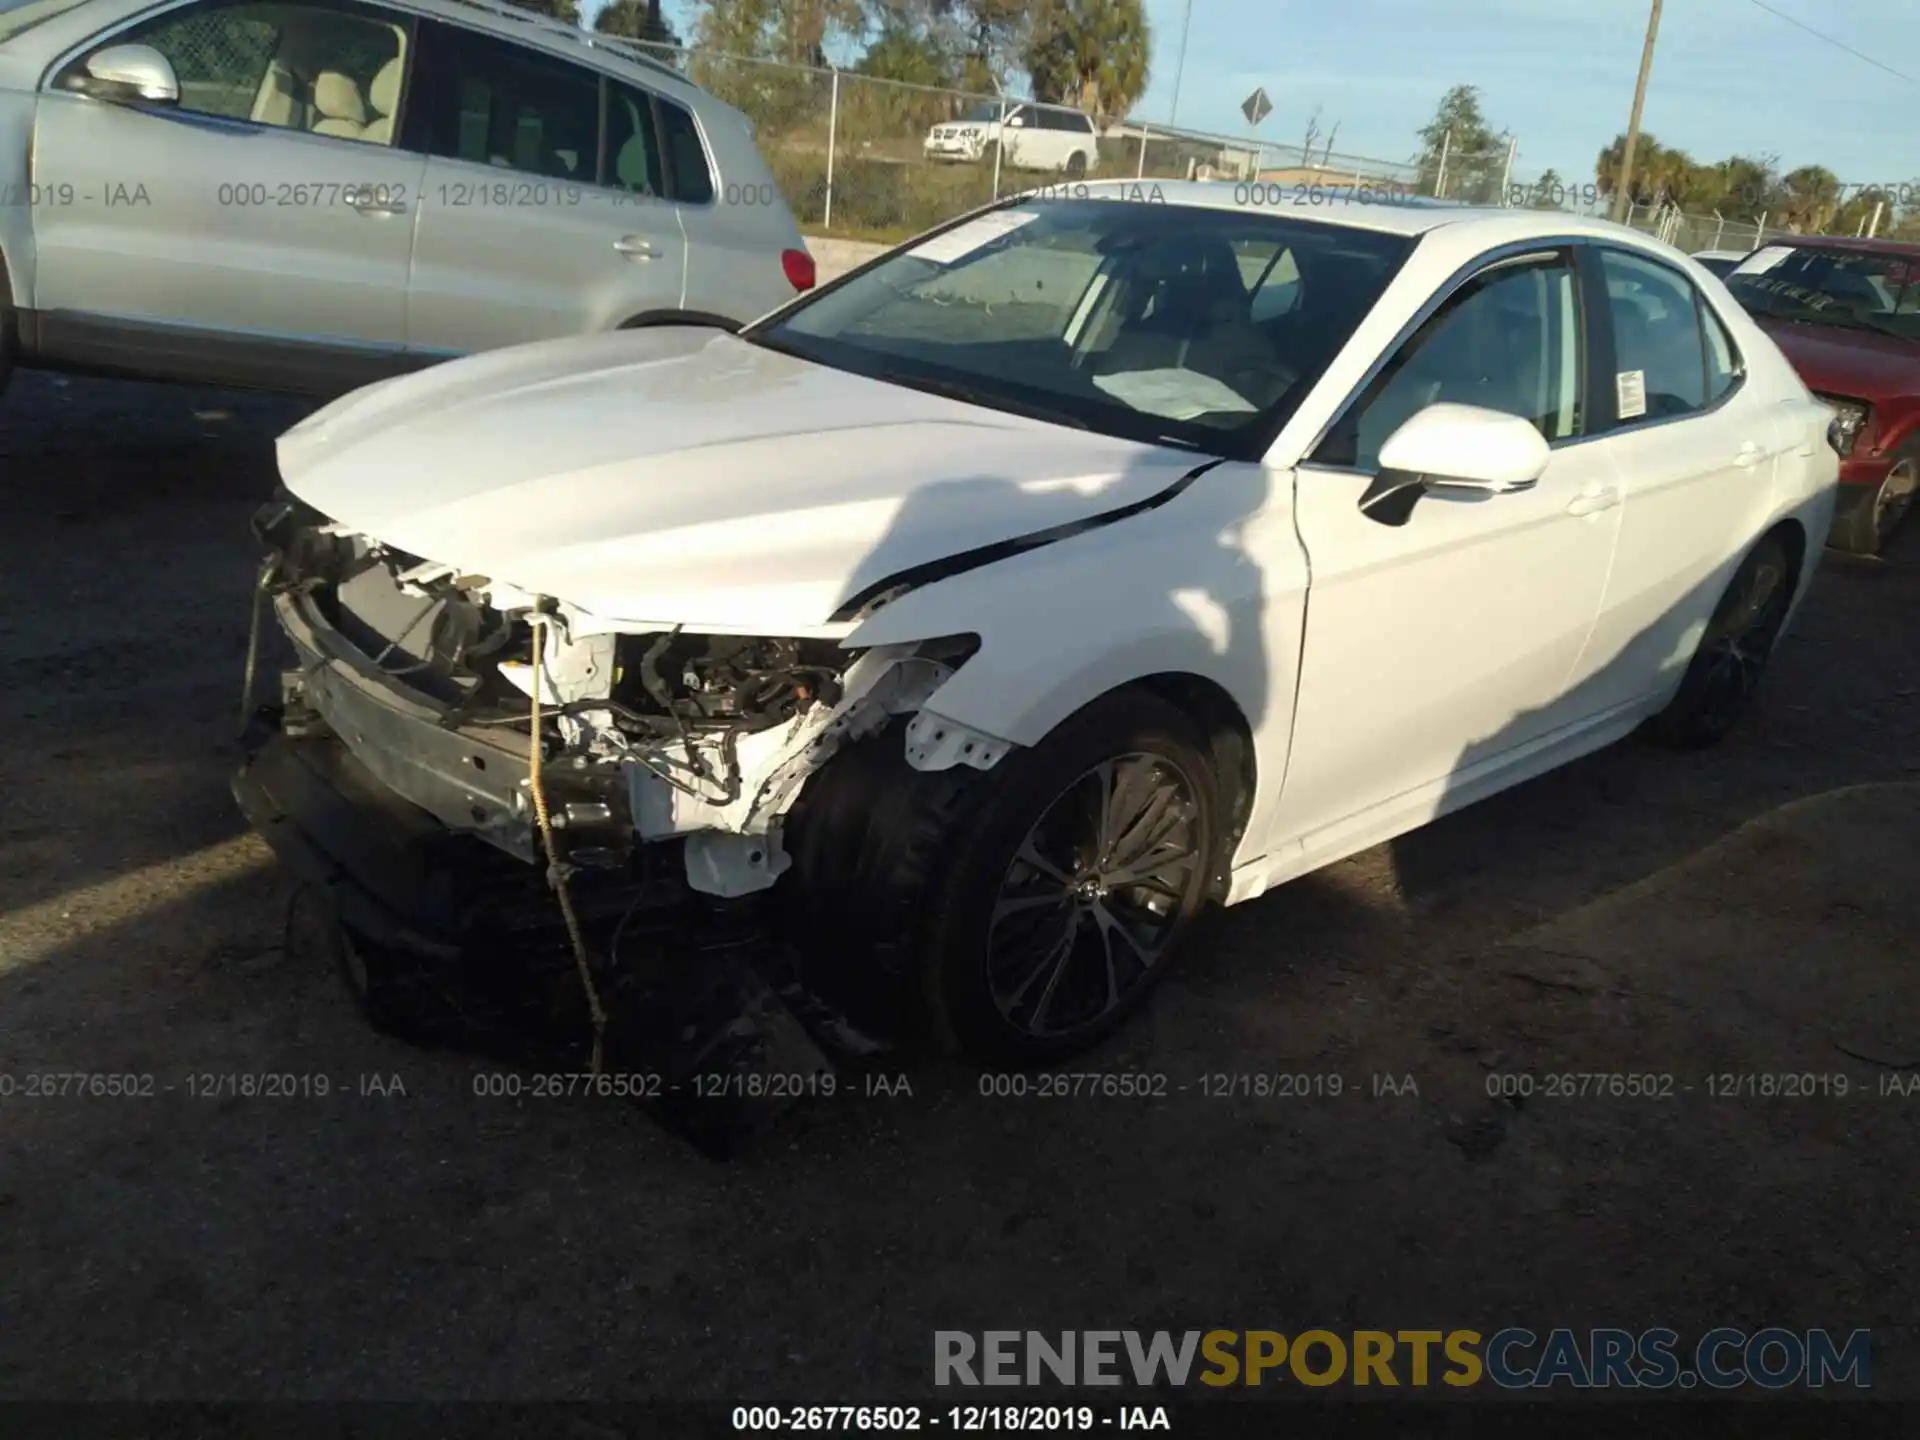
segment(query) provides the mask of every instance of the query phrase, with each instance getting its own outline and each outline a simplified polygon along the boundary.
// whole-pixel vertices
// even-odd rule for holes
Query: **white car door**
[[[1003,164],[1025,169],[1040,168],[1044,163],[1041,154],[1044,148],[1044,141],[1038,128],[1039,119],[1035,106],[1021,105],[1009,109],[1000,127]]]
[[[675,204],[663,194],[658,142],[645,98],[583,66],[450,24],[422,23],[419,95],[409,106],[408,133],[429,156],[408,294],[408,348],[425,356],[455,354],[608,329],[647,312],[680,308],[685,287],[686,247]]]
[[[253,345],[265,366],[274,347],[325,347],[395,358],[404,340],[406,283],[423,159],[395,147],[392,127],[410,52],[412,17],[357,4],[214,2],[176,8],[99,38],[55,76],[38,101],[34,140],[35,177],[70,185],[87,203],[35,210],[35,306],[57,326],[126,352],[150,343],[175,362],[233,360]],[[63,82],[96,49],[119,44],[147,45],[169,60],[180,87],[178,105],[123,105],[70,92]]]
[[[1687,276],[1651,257],[1605,246],[1594,251],[1595,277],[1604,283],[1612,353],[1599,388],[1612,430],[1603,441],[1619,472],[1623,501],[1618,558],[1597,625],[1577,678],[1598,708],[1620,707],[1665,691],[1678,683],[1701,633],[1733,570],[1772,509],[1775,466],[1799,443],[1802,427],[1744,382],[1742,363],[1726,330]]]
[[[1296,512],[1312,573],[1294,728],[1273,839],[1325,856],[1347,852],[1353,839],[1407,828],[1498,786],[1514,764],[1584,718],[1565,687],[1598,615],[1618,528],[1617,477],[1603,448],[1586,443],[1582,307],[1571,252],[1552,250],[1494,259],[1469,279],[1406,341],[1296,472]],[[1531,419],[1551,444],[1549,464],[1534,489],[1476,499],[1426,492],[1397,525],[1362,512],[1382,444],[1411,415],[1440,401],[1478,405]]]

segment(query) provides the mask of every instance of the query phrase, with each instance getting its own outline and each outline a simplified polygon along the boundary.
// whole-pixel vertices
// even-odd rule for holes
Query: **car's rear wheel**
[[[1065,168],[1065,172],[1068,177],[1076,179],[1083,178],[1088,172],[1088,158],[1084,151],[1075,151],[1068,158]]]
[[[1647,724],[1650,737],[1677,748],[1698,748],[1720,741],[1748,708],[1791,607],[1795,579],[1792,559],[1784,540],[1775,533],[1764,537],[1740,564],[1718,604],[1673,701]]]
[[[913,773],[899,757],[897,731],[866,742],[865,781],[856,769],[816,778],[829,786],[795,813],[796,870],[819,973],[855,1013],[879,994],[906,1014],[890,1018],[976,1059],[1027,1063],[1062,1058],[1087,1048],[1122,1023],[1163,977],[1206,897],[1217,857],[1221,803],[1205,743],[1182,710],[1150,693],[1117,692],[1077,713],[1031,749],[1014,751],[990,772]]]
[[[1892,468],[1869,500],[1854,503],[1845,512],[1832,537],[1837,548],[1851,553],[1877,555],[1901,527],[1911,512],[1920,486],[1920,455],[1906,453]]]

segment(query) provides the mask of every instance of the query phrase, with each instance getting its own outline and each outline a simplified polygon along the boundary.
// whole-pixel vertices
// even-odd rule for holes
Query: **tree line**
[[[1717,213],[1731,224],[1758,225],[1805,234],[1854,234],[1873,223],[1877,207],[1879,236],[1920,237],[1920,182],[1845,183],[1829,168],[1814,163],[1786,170],[1775,153],[1743,154],[1705,163],[1643,131],[1637,141],[1627,197],[1637,206],[1654,209],[1670,205],[1687,214],[1710,218]],[[1418,187],[1429,193],[1442,181],[1449,197],[1485,202],[1496,200],[1505,182],[1508,201],[1542,209],[1594,210],[1608,207],[1619,192],[1626,136],[1620,133],[1598,153],[1591,180],[1566,180],[1550,168],[1528,184],[1515,184],[1506,173],[1511,133],[1495,129],[1484,115],[1477,86],[1456,85],[1444,94],[1431,121],[1419,132]]]
[[[1878,207],[1880,235],[1920,233],[1920,188],[1911,183],[1888,182],[1869,184],[1843,182],[1831,169],[1814,163],[1783,171],[1779,155],[1772,153],[1737,155],[1713,162],[1697,162],[1686,150],[1662,145],[1655,136],[1644,132],[1638,137],[1628,194],[1634,204],[1655,206],[1666,202],[1695,215],[1719,214],[1730,220],[1757,222],[1803,234],[1853,234],[1872,223]],[[1626,137],[1620,133],[1596,156],[1595,183],[1609,199],[1618,192]]]
[[[1086,110],[1104,123],[1124,119],[1148,87],[1153,35],[1140,0],[694,0],[691,45],[705,51],[825,68],[829,47],[858,49],[852,73],[927,87],[983,94],[1017,93]],[[1878,234],[1920,238],[1920,183],[1847,183],[1817,163],[1784,171],[1777,153],[1741,154],[1705,163],[1643,131],[1638,140],[1628,197],[1639,207],[1671,205],[1686,213],[1804,233],[1856,233],[1879,216]],[[1508,172],[1513,136],[1486,119],[1478,87],[1461,83],[1445,91],[1429,124],[1420,129],[1413,165],[1419,190],[1477,203],[1516,203],[1542,209],[1594,210],[1610,204],[1619,189],[1626,136],[1619,134],[1598,154],[1591,181],[1568,181],[1551,169],[1521,185]],[[594,16],[594,30],[670,47],[684,43],[662,12],[662,0],[612,0]],[[516,0],[525,7],[579,24],[579,0]],[[1317,134],[1317,109],[1307,143]]]
[[[931,87],[985,93],[1025,91],[1040,101],[1082,108],[1105,122],[1124,118],[1147,89],[1152,37],[1141,0],[694,0],[691,43],[696,49],[825,68],[829,48],[851,45],[861,51],[852,73]],[[613,0],[593,18],[595,31],[667,46],[683,44],[656,0]],[[521,6],[577,25],[581,20],[579,0],[516,0]]]

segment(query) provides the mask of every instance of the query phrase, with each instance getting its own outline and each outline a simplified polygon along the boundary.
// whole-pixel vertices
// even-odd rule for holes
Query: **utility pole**
[[[1193,6],[1193,0],[1187,0],[1182,28],[1168,124],[1170,128],[1177,123],[1177,109]]]
[[[1626,137],[1622,162],[1611,209],[1611,218],[1619,222],[1631,191],[1633,165],[1640,131],[1645,94],[1653,56],[1662,4],[1662,0],[1652,0],[1652,4]]]

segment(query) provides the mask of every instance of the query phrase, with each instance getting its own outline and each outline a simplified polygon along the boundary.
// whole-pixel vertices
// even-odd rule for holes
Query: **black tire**
[[[6,391],[15,365],[15,352],[17,348],[17,329],[14,313],[4,297],[0,295],[0,395]],[[7,283],[4,265],[0,265],[0,287]]]
[[[998,141],[990,142],[983,146],[980,156],[980,164],[991,170],[1000,164],[1000,153],[1001,147]]]
[[[1740,564],[1720,599],[1674,699],[1646,725],[1648,737],[1674,748],[1695,749],[1716,743],[1728,733],[1749,706],[1789,610],[1797,578],[1787,546],[1781,537],[1772,533],[1761,540]]]
[[[796,879],[812,940],[810,974],[857,1019],[914,1032],[982,1062],[1040,1063],[1081,1052],[1122,1024],[1164,976],[1207,894],[1218,859],[1220,800],[1205,741],[1182,710],[1143,690],[1111,694],[1068,719],[1034,748],[1012,752],[988,773],[964,768],[922,775],[905,765],[897,729],[872,738],[833,763],[852,762],[793,816]],[[1146,885],[1103,884],[1094,869],[1090,832],[1072,844],[1071,825],[1090,825],[1094,790],[1105,789],[1120,814],[1129,795],[1147,806],[1122,840],[1140,842],[1167,827],[1170,850],[1149,910]],[[1050,875],[1016,858],[1030,839],[1059,858]],[[1115,842],[1106,869],[1139,873]],[[997,941],[1010,968],[997,983],[989,952]],[[1033,922],[1006,922],[1028,912]]]
[[[1084,151],[1075,151],[1069,156],[1065,169],[1066,175],[1072,179],[1079,179],[1084,178],[1088,171],[1088,157]]]
[[[420,1047],[431,1048],[447,1045],[454,1037],[456,1016],[430,983],[429,967],[407,956],[397,955],[335,923],[330,930],[334,964],[354,1004],[371,1026],[382,1033]]]
[[[1839,517],[1829,538],[1829,545],[1848,553],[1877,556],[1901,528],[1913,509],[1916,487],[1920,485],[1920,447],[1910,444],[1903,448],[1896,462],[1873,495],[1853,504]]]

